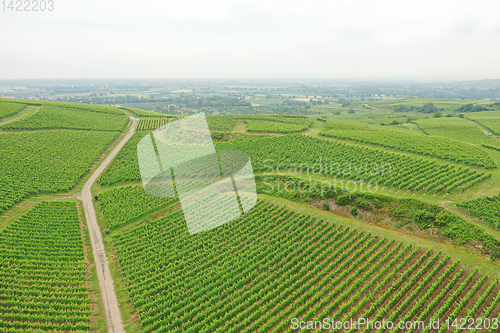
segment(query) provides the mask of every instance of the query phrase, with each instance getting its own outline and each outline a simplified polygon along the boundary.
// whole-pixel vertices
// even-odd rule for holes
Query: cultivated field
[[[171,115],[124,107],[38,101],[0,100],[0,332],[106,332],[110,304],[101,293],[115,290],[125,332],[293,332],[296,324],[311,331],[372,332],[497,332],[500,313],[500,235],[497,222],[500,218],[500,137],[500,107],[484,101],[420,99],[387,99],[376,101],[358,101],[310,106],[308,115],[217,114],[206,116],[216,150],[241,150],[249,154],[255,175],[258,203],[250,212],[223,226],[190,236],[179,199],[148,196],[143,189],[137,157],[137,144],[145,135],[190,113],[194,108],[184,108]],[[368,327],[332,329],[317,324],[326,318],[344,321],[365,317],[373,321],[425,323],[426,327],[374,329]],[[97,219],[89,236],[82,208],[82,192],[87,209],[94,206]],[[120,150],[101,174],[98,168],[113,149]],[[138,117],[136,131],[122,147],[118,143],[135,131],[130,117]],[[473,319],[478,326],[460,330],[457,324]],[[95,266],[109,268],[109,275],[98,273]],[[439,320],[441,327],[432,329],[427,324]],[[262,98],[262,102],[272,108],[274,100]]]

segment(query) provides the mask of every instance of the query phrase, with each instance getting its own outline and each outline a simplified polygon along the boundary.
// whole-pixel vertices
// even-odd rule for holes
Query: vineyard
[[[123,226],[158,209],[167,207],[177,201],[171,198],[152,197],[146,194],[141,186],[127,186],[113,189],[102,193],[97,197],[108,229],[113,230]]]
[[[230,132],[231,132],[235,124],[235,121],[233,117],[228,115],[221,115],[219,116],[207,116],[207,122],[209,127],[211,131]]]
[[[169,120],[167,117],[144,117],[139,120],[137,127],[137,131],[152,130],[159,128],[168,124]]]
[[[239,115],[237,119],[243,119],[247,125],[247,132],[258,132],[281,133],[295,133],[304,131],[312,125],[313,120],[306,117],[294,116],[280,116],[276,115],[270,116],[263,115],[259,116],[247,115]]]
[[[456,191],[464,191],[481,182],[490,178],[491,174],[479,173],[466,167],[455,167],[451,165],[374,149],[351,145],[336,141],[329,141],[307,137],[302,135],[291,135],[283,137],[259,138],[245,138],[218,144],[218,149],[233,149],[245,151],[250,155],[254,170],[259,172],[326,175],[334,178],[345,179],[402,190],[435,194],[441,192],[446,194]]]
[[[500,135],[500,111],[487,111],[484,112],[467,113],[465,117],[472,120],[477,122],[487,128],[492,134]]]
[[[483,145],[495,147],[500,149],[500,141],[485,134],[479,126],[468,120],[457,117],[446,117],[441,119],[437,118],[423,119],[418,121],[420,128],[430,135],[439,136],[462,141],[478,145]]]
[[[208,125],[211,131],[230,132],[233,128],[236,122],[230,116],[226,116],[208,116],[206,117]],[[168,124],[169,121],[175,121],[177,118],[171,118],[163,116],[164,117],[141,117],[137,127],[137,131],[150,130],[154,130]]]
[[[0,331],[5,332],[51,332],[55,331],[88,332],[91,327],[92,305],[86,279],[88,272],[85,266],[84,251],[77,208],[74,202],[42,202],[12,223],[0,233]]]
[[[117,134],[113,132],[63,131],[45,131],[10,133],[0,133],[0,186],[2,190],[0,194],[0,213],[11,207],[18,202],[30,195],[40,193],[52,193],[71,189],[89,170],[89,166],[99,155],[115,138]]]
[[[307,124],[293,124],[278,122],[262,121],[246,120],[247,128],[247,132],[260,132],[283,133],[292,133],[301,132],[307,129],[310,126]]]
[[[439,234],[442,238],[458,246],[465,246],[469,249],[473,248],[480,253],[486,254],[493,260],[500,260],[500,240],[475,223],[471,222],[441,206],[420,200],[409,198],[398,199],[388,196],[372,193],[368,190],[360,191],[355,191],[347,186],[342,186],[342,182],[334,182],[334,184],[325,179],[312,180],[305,177],[285,175],[269,175],[263,174],[256,177],[257,193],[279,197],[292,201],[304,204],[312,204],[319,208],[329,210],[332,205],[335,211],[351,218],[361,219],[367,223],[381,225],[394,229],[403,229],[407,232],[422,235],[431,230],[433,234]]]
[[[217,143],[218,149],[232,149],[245,151],[250,155],[254,171],[261,172],[276,170],[278,162],[288,166],[295,164],[294,170],[302,164],[301,170],[292,172],[307,173],[308,169],[316,174],[322,174],[341,179],[359,181],[402,190],[435,194],[440,192],[445,194],[457,191],[464,191],[483,181],[489,179],[492,175],[485,173],[480,173],[465,167],[454,167],[450,165],[373,149],[350,145],[339,142],[316,139],[300,135],[290,135],[290,136],[270,138],[260,137],[253,138],[249,137],[229,142]],[[140,172],[138,167],[136,145],[145,134],[135,134],[123,148],[109,167],[97,180],[100,185],[111,185],[125,181],[140,180]]]
[[[116,323],[123,322],[126,333],[139,332],[295,332],[293,321],[323,321],[324,317],[347,322],[351,318],[393,321],[449,321],[479,318],[490,324],[486,330],[447,330],[455,332],[500,332],[500,287],[499,280],[500,238],[497,225],[500,220],[500,194],[485,198],[498,184],[499,170],[494,170],[500,161],[498,137],[485,135],[484,130],[500,134],[500,111],[466,112],[465,118],[449,117],[432,118],[415,111],[385,114],[399,105],[421,107],[422,100],[392,100],[360,102],[302,107],[311,117],[323,117],[317,122],[307,116],[259,114],[226,114],[224,109],[206,117],[216,150],[241,150],[250,155],[258,197],[255,207],[237,219],[245,201],[224,195],[209,205],[193,200],[182,206],[177,198],[149,196],[142,187],[136,146],[145,135],[196,110],[184,107],[173,116],[129,108],[29,100],[0,101],[0,118],[9,116],[0,131],[0,332],[109,332],[107,305],[111,299],[96,290],[114,290],[99,279],[113,282],[121,315],[113,317]],[[191,177],[206,163],[206,156],[181,165],[173,183],[176,189],[203,188],[215,180],[206,176],[214,172],[220,177],[219,167]],[[446,325],[438,329],[319,328],[306,330],[317,332],[446,332]],[[139,118],[136,131],[104,170],[99,164],[124,135],[131,115]],[[216,219],[222,216],[233,221],[194,235]],[[463,102],[456,100],[438,104],[450,113]],[[85,221],[85,214],[93,216],[90,203],[94,204],[98,219]],[[84,194],[102,168],[90,196]],[[109,261],[110,275],[96,266]],[[184,214],[196,217],[196,223],[187,224]],[[331,120],[344,115],[357,122]],[[454,204],[461,210],[460,214],[446,208]],[[87,211],[80,211],[82,198]],[[101,235],[102,249],[95,242]],[[87,257],[96,249],[97,258]],[[98,172],[90,178],[89,169]],[[413,122],[403,123],[411,115]]]
[[[71,108],[66,108],[55,106],[42,106],[39,111],[29,117],[2,126],[2,128],[9,129],[74,129],[100,131],[122,131],[128,121],[127,116],[97,112]]]
[[[304,116],[265,115],[246,115],[240,114],[238,115],[230,115],[208,116],[207,119],[210,130],[214,131],[229,132],[233,129],[237,120],[244,121],[248,132],[258,132],[281,133],[289,133],[302,132],[311,126],[313,121],[309,118]]]
[[[23,104],[15,103],[1,102],[0,100],[0,118],[4,117],[9,116],[18,112],[26,106]]]
[[[119,108],[110,106],[90,104],[86,104],[67,102],[57,102],[38,100],[10,100],[9,98],[8,103],[14,103],[26,105],[41,106],[53,106],[72,109],[112,114],[123,115],[125,114],[124,111]]]
[[[500,222],[500,194],[489,197],[480,197],[480,198],[461,203],[457,203],[457,207],[462,209],[465,211],[487,223],[490,227],[498,229],[498,222]]]
[[[135,116],[140,117],[158,117],[162,116],[169,117],[173,117],[164,114],[152,111],[140,109],[132,108],[128,108],[120,107],[120,109],[126,110],[133,113]]]
[[[113,185],[122,182],[133,180],[141,180],[137,156],[137,145],[142,138],[148,133],[143,131],[134,134],[121,150],[105,171],[101,174],[97,180],[97,183],[101,185]]]
[[[387,124],[383,126],[387,126],[386,127],[391,129],[406,130],[412,130],[411,124],[403,124],[400,123],[396,124]]]
[[[239,120],[248,120],[265,121],[278,122],[294,124],[311,124],[312,120],[306,116],[286,115],[249,115],[239,114],[237,115],[231,115],[231,118]]]
[[[393,130],[384,127],[346,122],[337,121],[327,123],[327,128],[320,133],[322,136],[344,139],[373,144],[381,146],[439,158],[490,169],[497,168],[496,164],[483,148],[478,146],[462,142],[441,137],[430,136],[409,131]]]
[[[165,331],[206,332],[274,332],[291,331],[292,319],[320,321],[327,317],[345,320],[362,317],[374,320],[428,320],[432,318],[497,318],[500,310],[498,281],[467,268],[443,255],[326,222],[265,201],[259,201],[254,209],[239,219],[223,226],[195,236],[189,236],[181,212],[171,214],[147,224],[140,225],[123,233],[115,233],[113,237],[124,279],[133,304],[139,315],[144,332]]]

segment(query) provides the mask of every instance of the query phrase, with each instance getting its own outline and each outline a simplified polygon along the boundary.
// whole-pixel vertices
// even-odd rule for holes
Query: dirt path
[[[363,105],[367,108],[379,110],[381,108],[374,107],[367,104],[365,104]]]
[[[31,116],[38,112],[40,109],[40,107],[34,106],[26,106],[18,112],[14,114],[5,117],[0,120],[0,125],[3,125],[11,123]]]
[[[87,181],[84,185],[82,191],[75,196],[82,200],[85,217],[87,222],[96,269],[100,292],[103,304],[103,311],[105,316],[108,332],[125,332],[124,329],[118,302],[105,251],[104,243],[97,219],[92,199],[91,188],[94,182],[133,134],[137,125],[138,118],[129,117],[134,121],[128,133],[125,137],[115,148]]]

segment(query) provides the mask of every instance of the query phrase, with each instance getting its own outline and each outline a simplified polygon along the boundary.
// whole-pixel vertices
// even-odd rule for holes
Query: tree
[[[352,216],[356,216],[358,215],[358,211],[356,207],[355,207],[351,209],[351,214]]]
[[[436,106],[432,103],[427,103],[423,105],[418,111],[424,113],[433,113],[438,112],[438,110]]]

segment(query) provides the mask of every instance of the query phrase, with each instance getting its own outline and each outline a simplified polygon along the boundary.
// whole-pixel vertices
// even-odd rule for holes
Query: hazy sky
[[[54,0],[54,12],[22,12],[0,11],[0,78],[278,78],[393,79],[405,78],[422,79],[469,79],[500,78],[500,2],[496,0],[452,0],[448,1],[432,0],[320,0],[256,0],[250,1],[208,0],[85,0]]]

